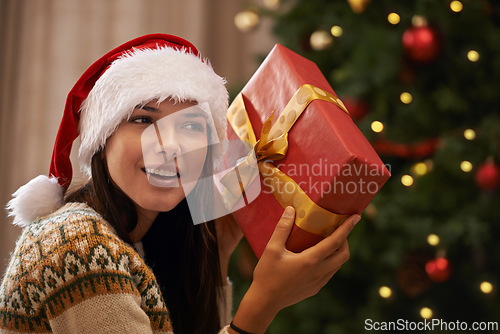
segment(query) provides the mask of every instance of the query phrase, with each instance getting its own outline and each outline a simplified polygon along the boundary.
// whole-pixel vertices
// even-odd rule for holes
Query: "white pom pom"
[[[9,216],[14,216],[13,224],[24,227],[39,218],[49,214],[60,208],[63,204],[64,193],[62,188],[55,177],[48,177],[44,175],[40,175],[30,181],[25,185],[21,187],[13,194],[13,198],[8,203],[6,208]]]

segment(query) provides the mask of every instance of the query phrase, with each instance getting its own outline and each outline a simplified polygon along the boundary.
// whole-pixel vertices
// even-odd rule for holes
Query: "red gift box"
[[[228,127],[228,140],[244,139],[240,133],[247,131],[237,127],[244,123],[241,117],[234,118],[232,114],[237,114],[243,104],[257,140],[266,121],[274,112],[273,125],[278,126],[297,112],[297,105],[302,103],[304,92],[296,92],[304,85],[312,85],[307,90],[322,98],[310,101],[288,132],[288,149],[284,158],[273,163],[283,173],[295,181],[313,202],[320,206],[310,216],[304,217],[304,211],[299,209],[305,202],[296,196],[276,194],[276,182],[262,176],[265,166],[260,165],[261,191],[257,198],[233,214],[256,256],[260,257],[283,212],[283,206],[292,205],[296,208],[296,221],[287,243],[287,249],[298,252],[313,245],[330,233],[349,215],[363,211],[391,175],[367,140],[351,119],[342,103],[337,97],[317,66],[312,62],[280,45],[276,45],[227,111],[231,126]],[[324,225],[327,219],[324,213],[326,209],[334,215],[332,226],[325,229]],[[288,113],[281,115],[289,102]],[[297,225],[297,220],[302,220],[301,224]]]

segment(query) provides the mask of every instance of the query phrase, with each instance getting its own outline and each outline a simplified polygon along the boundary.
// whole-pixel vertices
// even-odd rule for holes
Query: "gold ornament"
[[[420,15],[414,15],[412,18],[412,25],[415,27],[424,27],[428,25],[427,19],[424,17]]]
[[[372,0],[348,0],[348,2],[351,7],[352,11],[358,14],[363,12],[367,7],[371,1]]]
[[[263,0],[263,3],[266,8],[270,10],[275,10],[279,8],[281,1],[282,0]]]
[[[255,10],[247,9],[236,14],[234,18],[234,23],[237,28],[242,32],[248,32],[252,30],[258,26],[260,22],[260,16]]]
[[[324,30],[318,30],[311,34],[310,39],[310,44],[313,49],[317,51],[323,50],[325,49],[332,44],[333,40],[333,39],[332,35],[328,32]]]

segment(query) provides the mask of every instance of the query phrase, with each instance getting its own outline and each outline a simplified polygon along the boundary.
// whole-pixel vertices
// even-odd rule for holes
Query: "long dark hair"
[[[179,244],[160,242],[154,242],[152,254],[156,254],[156,261],[153,256],[152,262],[148,262],[148,254],[146,250],[146,262],[151,266],[160,286],[176,334],[207,333],[217,333],[221,327],[218,304],[223,302],[222,289],[222,282],[215,225],[213,220],[203,224],[193,225],[185,199],[178,206],[175,210],[183,212],[178,218],[167,213],[160,213],[151,227],[159,226],[163,233],[168,233],[168,227],[181,224],[185,228],[183,238],[174,238]],[[137,214],[131,199],[116,186],[110,179],[104,154],[100,151],[92,156],[91,167],[92,178],[87,184],[68,194],[65,199],[66,202],[84,202],[94,209],[115,228],[119,237],[127,243],[132,244],[129,234],[135,227],[137,223]],[[214,189],[199,189],[195,187],[194,194],[200,201],[211,198],[207,192]],[[211,154],[209,148],[205,164],[204,173],[211,173],[206,170],[212,167]],[[182,250],[172,248],[181,246]],[[170,219],[183,221],[174,222]],[[165,274],[168,269],[170,273]]]

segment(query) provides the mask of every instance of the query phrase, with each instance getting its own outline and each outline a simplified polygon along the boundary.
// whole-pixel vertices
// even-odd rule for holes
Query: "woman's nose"
[[[157,136],[157,142],[155,146],[155,153],[164,155],[168,159],[180,156],[181,152],[180,144],[174,127],[168,126],[164,123],[159,126],[156,121],[154,124]]]

